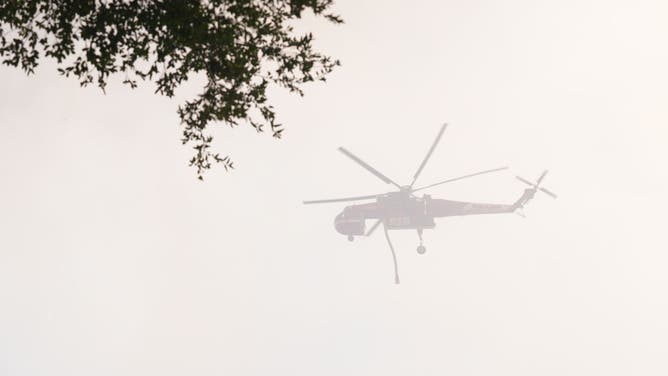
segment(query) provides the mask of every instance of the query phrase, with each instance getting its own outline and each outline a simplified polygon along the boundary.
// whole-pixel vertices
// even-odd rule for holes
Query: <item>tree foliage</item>
[[[227,169],[233,167],[232,160],[211,151],[212,138],[206,127],[216,122],[235,126],[242,122],[252,125],[259,133],[268,126],[274,137],[280,138],[283,127],[277,120],[275,111],[267,99],[267,87],[273,83],[303,96],[301,85],[310,81],[323,80],[339,62],[313,50],[313,34],[297,35],[289,22],[300,18],[306,10],[336,23],[342,22],[338,16],[327,13],[334,0],[1,0],[0,5],[0,57],[5,65],[17,67],[31,75],[42,58],[54,58],[61,75],[77,77],[82,87],[94,83],[104,91],[110,76],[122,73],[123,82],[133,88],[141,81],[153,81],[156,86],[156,93],[172,97],[177,89],[196,73],[205,74],[206,83],[198,96],[179,105],[178,112],[183,128],[183,143],[192,145],[195,151],[189,165],[196,167],[198,178],[217,161]]]

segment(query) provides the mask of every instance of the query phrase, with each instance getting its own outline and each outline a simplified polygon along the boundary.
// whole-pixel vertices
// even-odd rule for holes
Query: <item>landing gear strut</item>
[[[352,242],[354,240],[354,236],[352,235],[348,235],[347,240],[348,238],[348,241]]]
[[[422,234],[423,230],[424,229],[419,228],[417,231],[419,237],[420,243],[418,247],[417,248],[417,253],[421,255],[425,253],[426,252],[426,248],[423,244]]]

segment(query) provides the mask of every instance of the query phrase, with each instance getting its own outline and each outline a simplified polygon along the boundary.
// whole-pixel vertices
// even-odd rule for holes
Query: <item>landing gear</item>
[[[348,238],[348,241],[352,242],[354,240],[354,236],[352,235],[348,235],[347,240]]]
[[[417,248],[417,253],[421,255],[425,253],[426,252],[426,248],[423,244],[422,234],[423,230],[424,229],[418,228],[417,231],[419,237],[420,243],[418,247]]]

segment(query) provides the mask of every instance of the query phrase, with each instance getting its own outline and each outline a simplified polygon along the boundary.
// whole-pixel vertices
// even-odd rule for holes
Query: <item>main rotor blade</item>
[[[540,185],[540,184],[548,172],[548,170],[544,170],[544,171],[538,179],[536,183],[536,185]]]
[[[339,202],[354,201],[371,199],[375,199],[378,195],[369,195],[365,196],[361,196],[342,198],[331,199],[317,200],[303,201],[303,204],[308,204],[329,203]]]
[[[382,222],[382,219],[378,219],[374,225],[369,229],[365,235],[366,236],[368,237],[369,236],[375,231]]]
[[[420,165],[417,171],[414,176],[413,180],[411,184],[411,188],[414,185],[421,172],[430,158],[432,154],[440,140],[447,126],[447,122],[446,124],[443,124],[437,136],[424,159]]]
[[[359,164],[387,184],[392,184],[401,189],[401,186],[396,183],[365,162],[344,148],[339,146],[338,150]]]
[[[489,173],[504,170],[509,168],[505,166],[503,167],[497,168],[483,171],[458,177],[450,179],[419,188],[413,190],[413,192],[433,187],[439,185],[460,180],[467,178],[476,176]]]
[[[558,196],[554,193],[545,188],[541,187],[539,187],[539,190],[543,192],[556,199],[557,197]]]

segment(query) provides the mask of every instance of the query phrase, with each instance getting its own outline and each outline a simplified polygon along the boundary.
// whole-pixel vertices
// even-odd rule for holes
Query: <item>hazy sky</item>
[[[299,28],[316,32],[318,48],[344,62],[326,84],[309,86],[303,99],[275,89],[271,97],[286,128],[283,141],[256,135],[251,127],[217,130],[217,148],[235,159],[235,172],[214,171],[199,183],[186,162],[192,151],[181,146],[176,105],[200,90],[197,82],[183,89],[174,100],[154,96],[151,85],[133,91],[113,83],[106,94],[58,76],[52,64],[44,64],[33,78],[4,66],[0,70],[0,374],[7,375],[523,375],[668,375],[668,243],[665,230],[668,142],[668,5],[666,1],[338,1],[335,8],[347,22],[339,26],[308,19]],[[426,255],[416,255],[417,237],[414,232],[392,232],[403,284],[393,285],[391,257],[382,233],[350,243],[333,229],[333,218],[344,205],[302,206],[301,200],[379,193],[392,189],[336,151],[343,145],[398,182],[408,184],[443,121],[451,124],[419,181],[424,183],[508,164],[512,170],[435,188],[428,192],[437,198],[512,203],[525,187],[513,178],[514,173],[534,180],[544,168],[550,170],[544,185],[559,194],[558,201],[541,194],[526,209],[527,218],[503,215],[442,219],[425,235]]]

